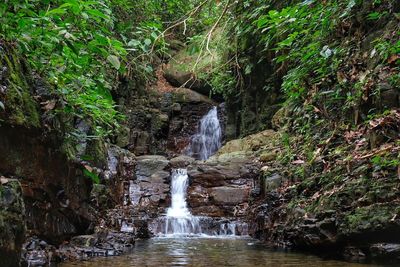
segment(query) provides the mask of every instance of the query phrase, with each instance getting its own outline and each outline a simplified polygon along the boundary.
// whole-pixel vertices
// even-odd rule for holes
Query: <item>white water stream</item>
[[[186,197],[188,185],[188,177],[186,169],[176,169],[172,171],[171,198],[171,207],[168,208],[165,226],[165,234],[182,235],[201,234],[202,232],[199,222],[199,218],[192,215],[187,207]]]

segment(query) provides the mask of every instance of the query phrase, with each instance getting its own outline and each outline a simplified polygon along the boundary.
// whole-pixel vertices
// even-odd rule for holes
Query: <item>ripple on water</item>
[[[331,267],[359,267],[364,266],[375,267],[379,265],[366,265],[330,260],[324,260],[316,256],[308,255],[297,253],[288,253],[280,251],[274,251],[266,248],[253,239],[245,238],[208,238],[197,236],[198,237],[183,238],[161,237],[140,241],[137,242],[132,252],[126,255],[117,257],[92,259],[92,261],[62,264],[60,267],[70,267],[74,266],[89,267],[127,267],[146,266],[150,267],[167,266],[182,266],[199,267],[230,266],[253,267],[265,266],[278,267],[289,267],[297,266],[318,267],[322,266]]]

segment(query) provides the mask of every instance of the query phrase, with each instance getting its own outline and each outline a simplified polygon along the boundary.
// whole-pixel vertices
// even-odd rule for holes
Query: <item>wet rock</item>
[[[150,155],[148,156],[141,156],[137,158],[136,173],[137,179],[131,180],[125,189],[125,199],[124,204],[130,206],[138,211],[146,211],[152,214],[155,214],[164,210],[166,205],[166,200],[169,189],[170,172],[164,170],[169,166],[169,162],[164,156]]]
[[[192,209],[194,215],[213,216],[240,216],[244,214],[242,211],[249,200],[252,187],[257,176],[258,165],[252,161],[252,157],[249,157],[242,153],[238,152],[234,152],[225,154],[216,155],[204,162],[195,162],[188,166],[188,174],[190,178],[190,184],[188,194],[188,202]]]
[[[23,264],[23,266],[48,266],[50,262],[54,262],[59,261],[56,247],[50,245],[46,242],[34,236],[28,239],[22,246],[22,252],[21,261]]]
[[[113,203],[112,202],[111,193],[110,188],[105,185],[101,184],[94,184],[91,193],[91,201],[96,207],[103,208],[111,208]]]
[[[152,183],[166,183],[168,182],[170,177],[170,173],[165,171],[158,171],[154,173],[150,176],[149,182],[150,181]]]
[[[400,260],[400,244],[398,243],[377,243],[372,245],[371,244],[370,249],[371,257],[377,259],[396,260]]]
[[[197,185],[189,188],[188,197],[188,202],[191,208],[195,208],[203,206],[207,206],[207,205],[209,202],[209,193],[207,189],[199,185]]]
[[[344,248],[344,250],[343,255],[345,259],[349,261],[362,262],[366,260],[367,258],[366,254],[363,251],[363,250],[357,247],[353,246],[348,246]]]
[[[91,247],[96,245],[98,241],[98,239],[96,236],[90,235],[83,235],[79,236],[76,236],[71,239],[70,244],[74,246],[87,247]]]
[[[20,183],[16,180],[0,176],[0,266],[9,267],[17,266],[20,258],[22,243],[24,242],[26,229],[25,220],[25,208],[21,191]]]
[[[135,237],[133,233],[127,233],[106,230],[90,235],[85,235],[73,237],[69,243],[65,242],[57,248],[48,244],[43,245],[43,241],[35,237],[31,237],[24,245],[22,260],[22,263],[27,266],[48,266],[52,263],[57,262],[66,261],[87,260],[93,257],[103,257],[118,256],[132,248]]]

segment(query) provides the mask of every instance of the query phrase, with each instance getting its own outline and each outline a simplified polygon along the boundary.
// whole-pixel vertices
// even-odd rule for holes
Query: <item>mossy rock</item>
[[[266,130],[259,133],[247,136],[243,138],[230,141],[219,150],[217,154],[224,154],[238,151],[242,151],[255,152],[262,149],[270,148],[274,148],[274,142],[277,138],[277,132],[270,130]]]
[[[0,56],[0,69],[2,69],[2,73],[0,83],[2,89],[2,93],[0,93],[0,100],[4,106],[4,110],[0,109],[0,119],[10,124],[24,126],[29,128],[32,127],[40,127],[40,117],[39,106],[33,97],[33,89],[31,85],[33,80],[31,73],[27,70],[25,64],[21,59],[17,52],[11,47],[6,45],[2,45],[3,52]]]
[[[378,203],[369,206],[357,208],[353,210],[346,213],[345,214],[341,224],[340,225],[340,232],[345,235],[359,234],[365,232],[374,232],[385,229],[391,224],[394,224],[399,221],[395,219],[400,216],[400,207],[392,204],[382,204]]]

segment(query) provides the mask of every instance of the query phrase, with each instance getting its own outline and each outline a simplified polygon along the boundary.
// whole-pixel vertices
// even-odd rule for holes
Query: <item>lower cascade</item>
[[[152,222],[150,227],[153,233],[159,236],[175,237],[196,236],[219,236],[223,237],[242,236],[248,236],[248,227],[247,223],[236,221],[232,221],[225,218],[214,218],[203,216],[193,216],[188,208],[186,199],[189,180],[186,169],[172,169],[171,186],[171,205],[167,210],[166,216],[161,217]]]
[[[197,234],[201,234],[202,232],[199,222],[199,218],[192,215],[187,207],[186,197],[188,185],[188,177],[186,169],[176,169],[172,171],[171,198],[171,207],[167,211],[166,221],[165,226],[165,234],[182,235]]]

